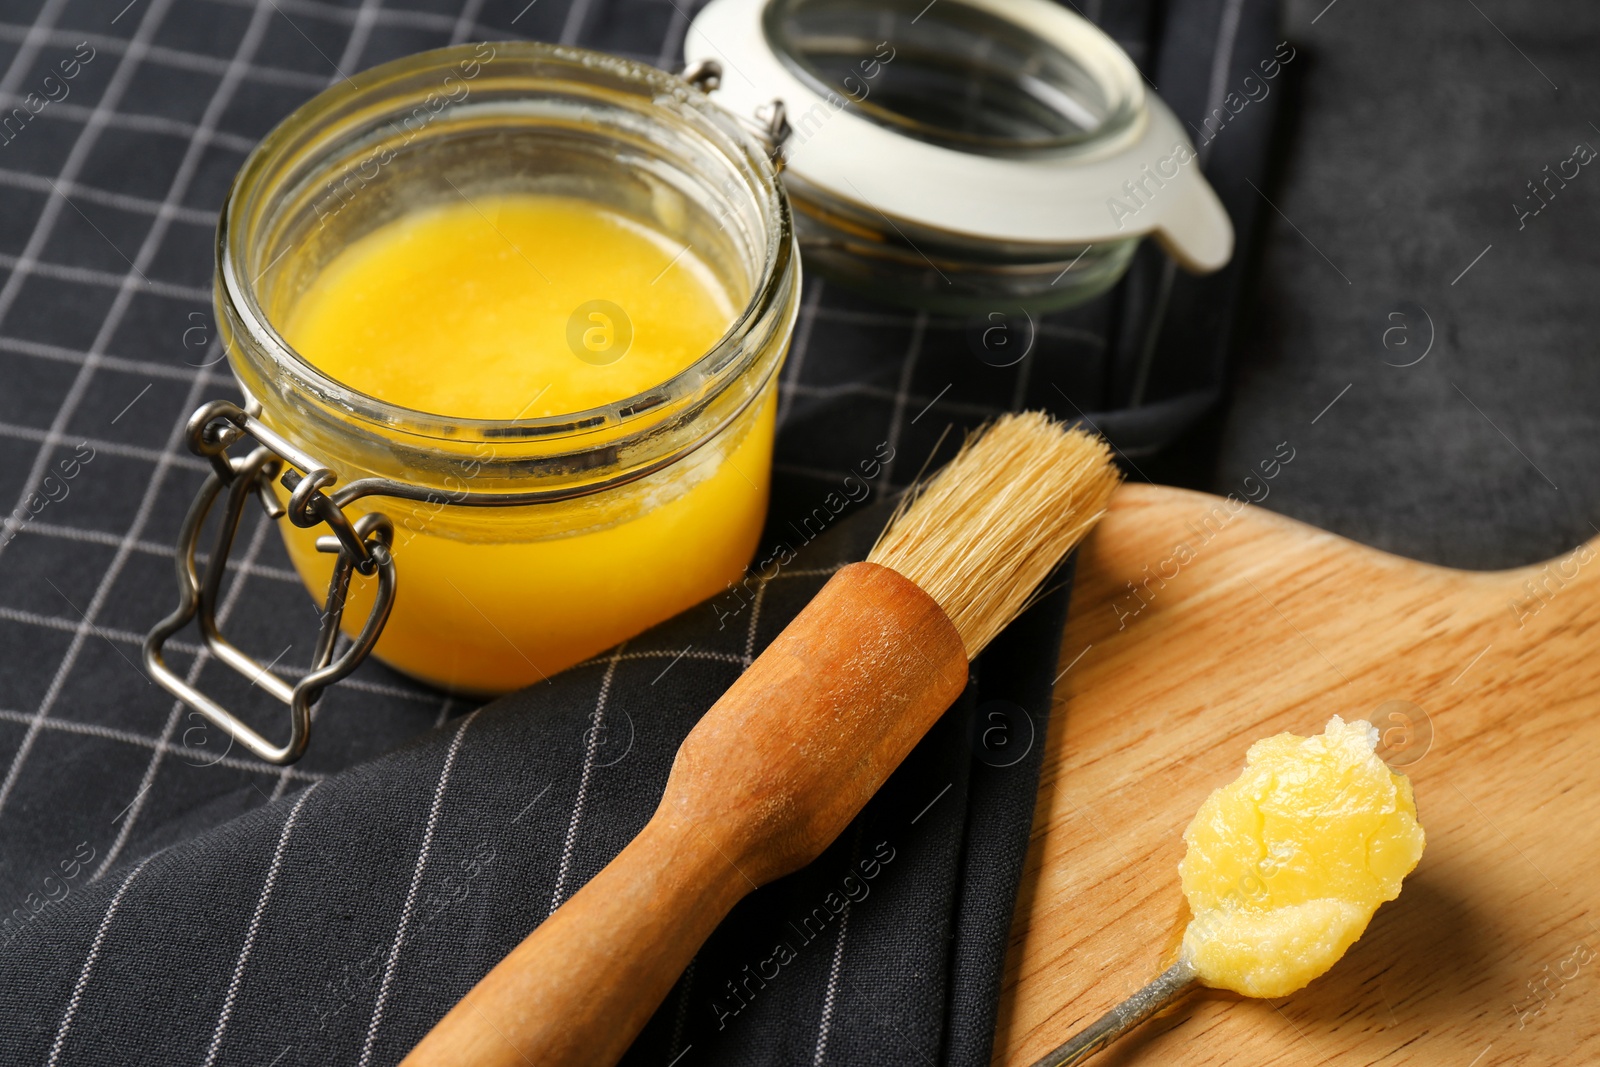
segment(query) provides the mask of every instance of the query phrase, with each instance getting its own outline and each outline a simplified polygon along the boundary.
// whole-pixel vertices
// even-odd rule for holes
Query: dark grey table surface
[[[1600,8],[1573,0],[1520,4],[1475,0],[1380,4],[1359,0],[1292,0],[1286,32],[1305,52],[1278,169],[1264,193],[1272,199],[1261,270],[1248,303],[1230,403],[1222,413],[1159,460],[1139,464],[1154,479],[1227,493],[1283,439],[1298,450],[1263,506],[1368,544],[1422,560],[1473,569],[1538,562],[1595,535],[1600,521],[1600,369],[1595,336],[1600,320],[1600,166],[1565,164],[1580,143],[1600,150]],[[1572,170],[1540,210],[1527,183]],[[1392,325],[1407,325],[1413,345],[1400,348],[1401,334],[1382,335]],[[1405,368],[1426,346],[1429,318],[1436,337],[1425,359]],[[1403,321],[1387,317],[1407,303],[1414,307]]]

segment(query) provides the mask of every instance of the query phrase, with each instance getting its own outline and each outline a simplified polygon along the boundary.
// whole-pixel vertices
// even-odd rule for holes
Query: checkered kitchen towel
[[[630,840],[655,807],[677,746],[696,719],[843,562],[862,557],[888,511],[884,504],[845,522],[745,600],[705,605],[551,681],[472,712],[387,756],[313,785],[81,888],[29,925],[0,956],[0,1062],[127,1063],[394,1063],[471,984]],[[881,1063],[985,1061],[1006,924],[1026,838],[1066,592],[1059,587],[980,660],[975,683],[823,859],[746,900],[707,945],[633,1051],[630,1063]]]
[[[680,736],[841,561],[860,556],[883,510],[845,519],[734,615],[704,606],[555,681],[474,711],[370,663],[322,701],[308,758],[288,770],[253,763],[147,681],[135,665],[140,635],[172,604],[171,541],[204,467],[179,449],[182,420],[203,399],[232,392],[208,312],[212,225],[226,184],[257,136],[339,73],[454,40],[524,36],[570,40],[671,66],[693,7],[682,0],[130,0],[7,0],[0,20],[0,498],[0,920],[0,1063],[391,1063],[506,950],[614,854],[650,813]],[[1002,638],[977,667],[976,684],[826,858],[744,903],[712,940],[631,1054],[638,1063],[986,1063],[1000,966],[1029,819],[1064,597],[1060,592]],[[968,321],[894,312],[808,278],[801,322],[784,376],[770,544],[867,458],[886,454],[872,494],[880,501],[913,477],[942,431],[1025,405],[1093,419],[1131,455],[1171,438],[1217,398],[1243,261],[1205,280],[1177,274],[1149,249],[1111,295],[1046,320],[1027,360],[997,368],[977,358]],[[1281,56],[1265,0],[1106,1],[1085,9],[1120,39],[1194,131],[1211,177],[1247,240],[1280,82],[1262,81],[1261,63]],[[267,522],[246,529],[222,612],[241,645],[293,676],[316,618]],[[273,707],[192,645],[177,647],[176,665],[274,730]]]

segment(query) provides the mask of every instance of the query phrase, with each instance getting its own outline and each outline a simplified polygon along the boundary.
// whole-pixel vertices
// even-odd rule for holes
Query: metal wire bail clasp
[[[740,124],[761,139],[767,150],[769,160],[781,171],[785,165],[784,147],[794,131],[787,117],[786,105],[781,98],[773,98],[769,103],[761,106],[752,117],[735,115]],[[681,78],[703,93],[712,94],[721,86],[724,71],[721,62],[715,59],[706,58],[687,65],[680,74]]]
[[[333,472],[310,459],[244,409],[228,401],[214,401],[198,409],[188,421],[187,437],[190,450],[209,460],[213,468],[188,510],[175,547],[180,606],[148,633],[142,651],[146,670],[161,686],[221,728],[261,759],[274,764],[292,763],[304,753],[309,739],[311,708],[325,688],[350,674],[372,650],[392,608],[395,594],[392,521],[379,513],[365,513],[352,522],[341,507],[322,491],[337,480]],[[253,496],[273,519],[285,517],[303,529],[327,523],[333,534],[317,538],[317,550],[337,554],[310,669],[293,687],[232,644],[219,632],[216,610],[227,562],[247,501]],[[163,643],[197,616],[205,646],[213,656],[290,707],[290,739],[276,746],[170,669],[163,658]],[[378,578],[377,594],[362,629],[341,656],[333,655],[353,571]],[[223,489],[228,498],[202,578],[197,566],[197,544],[206,519]],[[259,444],[244,458],[229,457],[226,449],[247,435]],[[273,495],[270,482],[276,476],[291,495],[286,510]]]

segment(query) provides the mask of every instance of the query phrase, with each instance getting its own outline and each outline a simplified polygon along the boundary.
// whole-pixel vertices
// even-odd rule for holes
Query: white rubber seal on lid
[[[1029,155],[988,155],[958,150],[912,137],[866,118],[843,96],[828,97],[806,82],[778,55],[762,27],[767,0],[713,0],[694,18],[684,42],[687,63],[716,59],[724,71],[714,99],[736,114],[750,118],[776,98],[783,101],[794,132],[785,148],[786,166],[802,182],[890,219],[979,240],[1047,246],[1087,245],[1152,235],[1181,266],[1200,273],[1219,269],[1231,258],[1235,236],[1228,214],[1200,171],[1198,154],[1170,108],[1140,86],[1134,119],[1104,137],[1090,136],[1067,151]],[[969,7],[1012,23],[1062,51],[1090,71],[1123,68],[1115,74],[1139,77],[1125,53],[1094,24],[1047,0],[939,0]]]

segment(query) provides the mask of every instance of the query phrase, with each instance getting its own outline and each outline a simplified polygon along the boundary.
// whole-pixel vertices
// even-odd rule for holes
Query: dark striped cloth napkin
[[[973,343],[973,320],[886,309],[810,277],[782,386],[773,502],[764,544],[801,550],[775,579],[702,606],[544,684],[473,711],[371,664],[323,699],[308,758],[285,772],[231,753],[133,669],[140,634],[172,605],[172,530],[205,465],[178,452],[182,421],[201,399],[229,393],[205,299],[215,209],[252,140],[339,73],[460,39],[528,36],[584,44],[671,66],[696,3],[662,0],[148,0],[94,6],[71,0],[18,0],[0,22],[0,92],[8,109],[84,40],[94,56],[19,132],[0,139],[0,181],[17,207],[0,218],[0,442],[17,504],[0,544],[0,904],[0,1064],[391,1065],[509,949],[617,852],[654,809],[676,746],[704,710],[841,563],[861,557],[900,490],[940,440],[1003,410],[1032,407],[1090,421],[1133,457],[1173,439],[1219,400],[1274,116],[1296,64],[1279,50],[1275,0],[1082,0],[1079,9],[1118,39],[1188,126],[1240,234],[1241,255],[1218,275],[1192,279],[1147,246],[1111,294],[1042,321],[1029,357],[998,368]],[[628,1063],[658,1065],[988,1064],[1006,938],[1029,826],[1067,593],[1062,583],[980,658],[971,688],[823,859],[744,902],[709,942],[630,1053]],[[244,567],[224,605],[245,645],[292,676],[311,610],[266,523],[245,536]],[[805,520],[869,457],[883,460],[864,500],[846,502],[814,543]],[[249,691],[188,647],[201,684],[247,702]],[[92,455],[58,493],[39,480],[78,446]]]
[[[114,872],[29,926],[0,956],[0,1063],[390,1064],[398,1061],[457,998],[628,842],[654,810],[678,744],[702,713],[841,564],[864,557],[889,511],[886,503],[844,521],[744,598],[706,604],[550,681],[481,708],[396,751]],[[1025,849],[1067,593],[1064,578],[981,657],[968,690],[837,842],[817,863],[747,898],[713,936],[633,1049],[629,1064],[986,1063],[1013,896]]]

